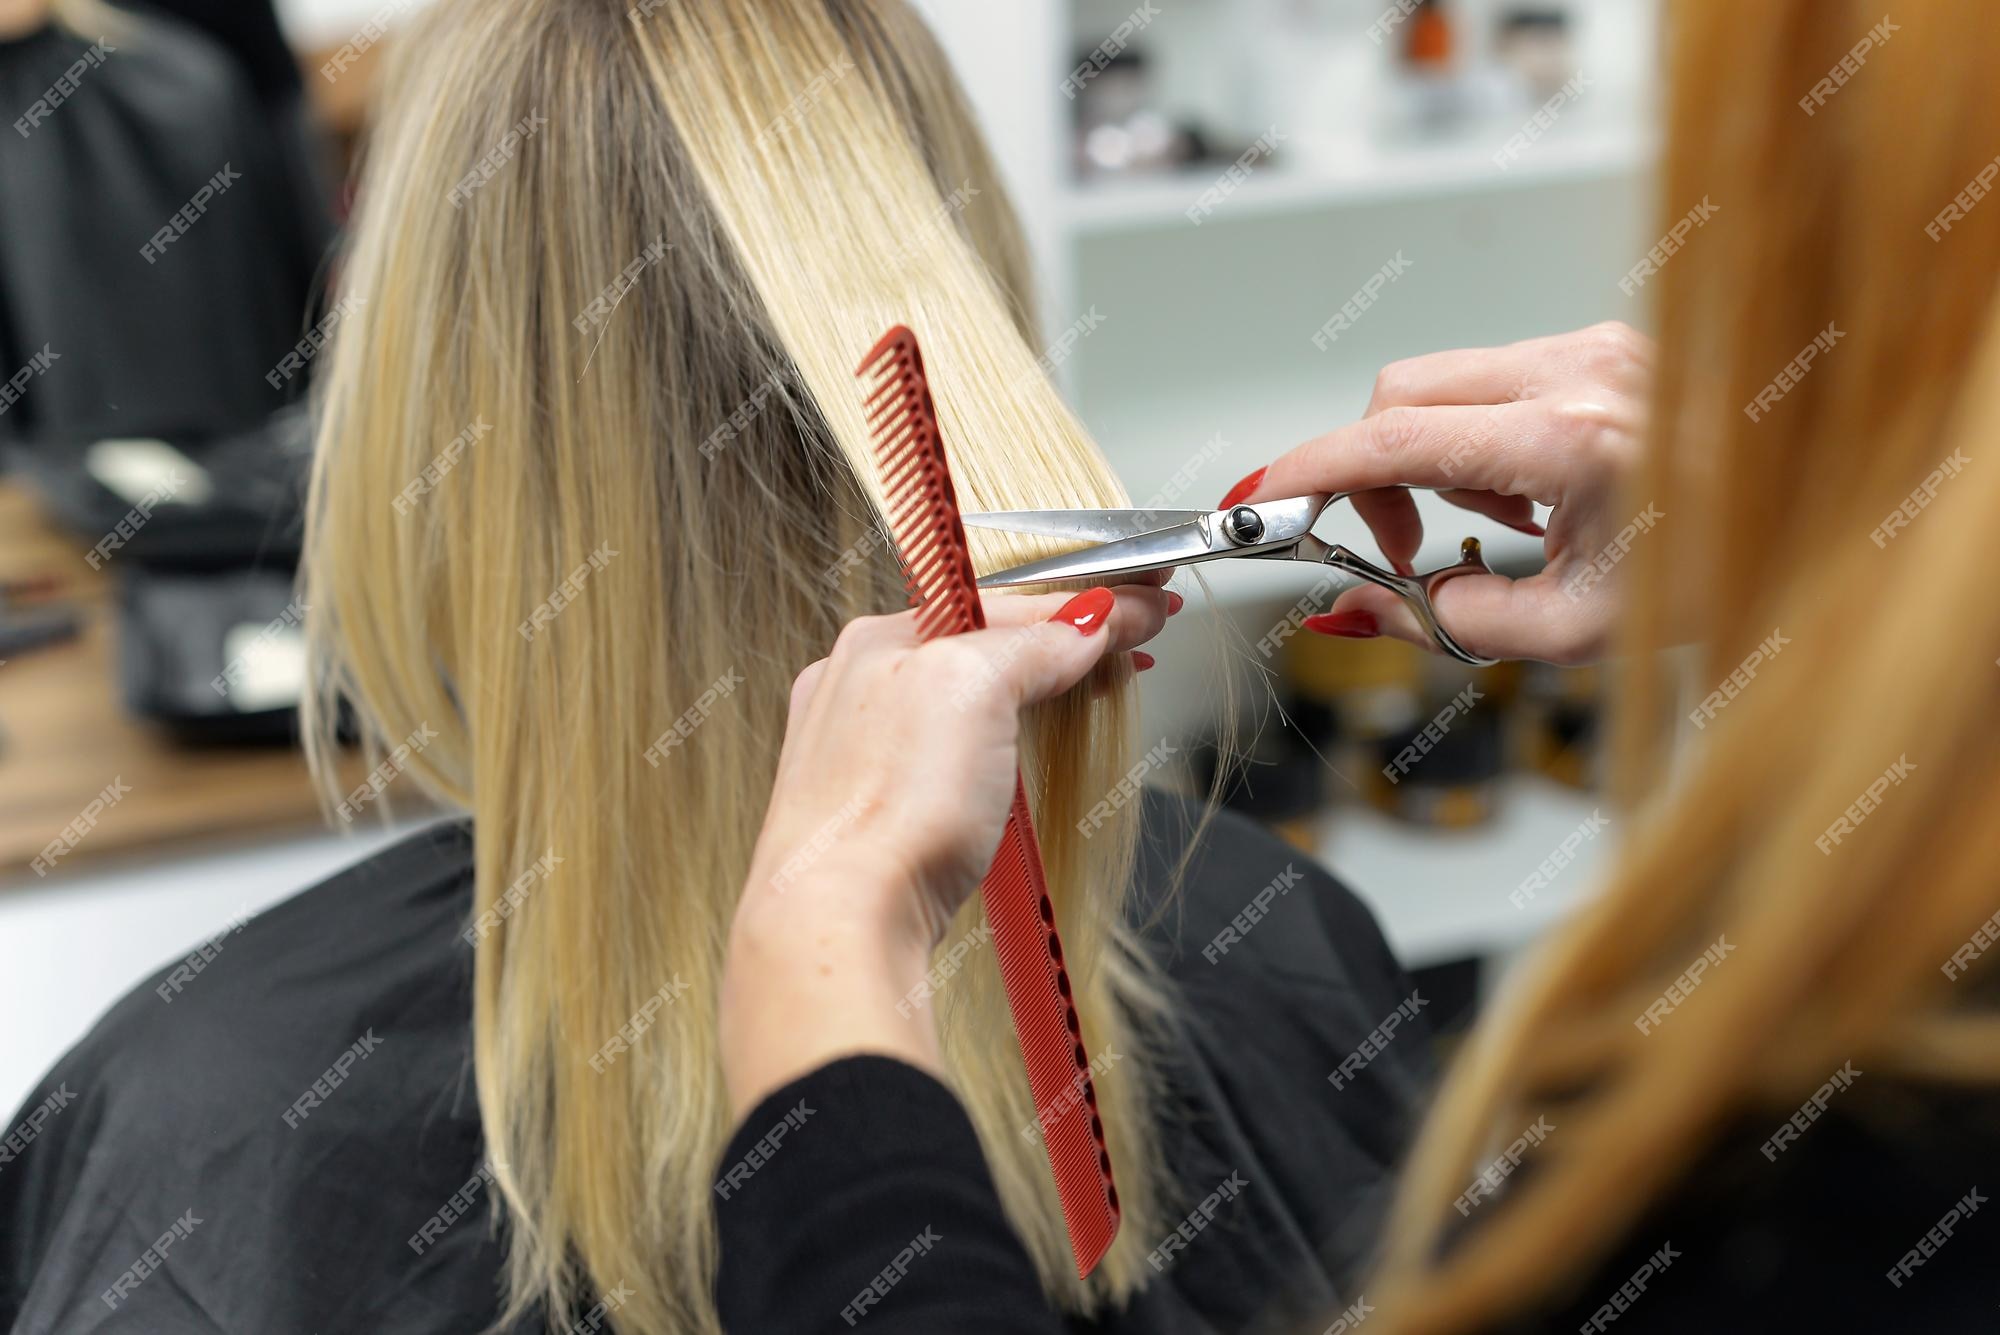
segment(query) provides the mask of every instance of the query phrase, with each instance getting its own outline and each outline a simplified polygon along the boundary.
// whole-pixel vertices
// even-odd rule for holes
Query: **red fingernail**
[[[1379,623],[1375,614],[1364,610],[1355,610],[1346,612],[1319,614],[1307,617],[1303,623],[1305,629],[1322,634],[1351,638],[1371,638],[1379,635]]]
[[[1134,650],[1131,655],[1136,672],[1143,672],[1154,667],[1157,662],[1153,656],[1145,652]]]
[[[1096,587],[1077,595],[1064,604],[1051,619],[1069,623],[1084,635],[1092,634],[1104,628],[1115,601],[1113,591],[1107,587]]]
[[[1508,523],[1501,521],[1508,527],[1522,533],[1539,538],[1546,536],[1546,530],[1541,524],[1530,521],[1526,523]]]
[[[1268,468],[1259,468],[1242,479],[1229,490],[1216,508],[1221,509],[1228,509],[1238,504],[1246,497],[1254,492],[1265,476]]]
[[[1184,597],[1176,591],[1168,590],[1166,594],[1167,602],[1167,616],[1176,615],[1182,608],[1184,604]]]

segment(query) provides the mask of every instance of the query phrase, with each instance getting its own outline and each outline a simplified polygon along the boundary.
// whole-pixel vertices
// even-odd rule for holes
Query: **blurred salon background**
[[[420,0],[174,0],[110,9],[92,0],[53,0],[75,32],[50,28],[51,0],[0,0],[0,513],[0,1104],[11,1104],[132,983],[173,959],[224,950],[245,918],[431,817],[397,784],[393,826],[371,806],[350,823],[324,814],[292,738],[304,659],[291,587],[308,432],[304,409],[318,350],[343,317],[334,251],[379,60]],[[1009,0],[917,0],[959,69],[1038,254],[1046,365],[1078,406],[1139,504],[1201,509],[1280,450],[1361,414],[1381,366],[1412,354],[1555,333],[1613,317],[1644,326],[1644,285],[1629,278],[1654,243],[1656,0]],[[1298,630],[1338,592],[1305,566],[1224,561],[1202,572],[1216,615],[1177,618],[1144,680],[1146,783],[1208,787],[1328,865],[1370,903],[1441,1017],[1467,1017],[1516,953],[1589,895],[1619,833],[1597,815],[1598,672],[1516,664],[1464,669],[1391,642],[1328,639]],[[1534,569],[1541,543],[1425,496],[1422,570],[1454,562],[1461,537],[1478,536],[1496,569]],[[1340,512],[1320,532],[1374,556],[1365,528]],[[1218,776],[1215,739],[1234,735],[1250,752]],[[969,181],[948,207],[992,206]]]

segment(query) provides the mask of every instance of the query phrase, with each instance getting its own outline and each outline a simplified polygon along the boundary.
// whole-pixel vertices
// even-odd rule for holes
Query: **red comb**
[[[1119,1207],[1087,1057],[1023,782],[1017,774],[1012,813],[981,889],[1017,1035],[1080,1277],[1089,1275],[1108,1250],[1119,1226]],[[902,560],[921,632],[928,639],[984,627],[977,587],[918,343],[909,328],[898,325],[882,337],[856,370],[868,391],[865,406],[883,477],[890,527]]]

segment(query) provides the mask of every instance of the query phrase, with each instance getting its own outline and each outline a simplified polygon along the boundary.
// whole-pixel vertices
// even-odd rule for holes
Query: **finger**
[[[1409,574],[1423,538],[1423,522],[1411,493],[1401,488],[1357,493],[1351,499],[1356,513],[1368,526],[1382,554],[1398,573]]]
[[[1620,322],[1611,321],[1580,330],[1529,339],[1500,347],[1448,351],[1414,357],[1388,365],[1380,372],[1367,411],[1370,415],[1392,406],[1423,406],[1497,404],[1534,398],[1567,379],[1609,374],[1633,389],[1643,385],[1651,351],[1650,341]]]
[[[1015,709],[1057,696],[1081,682],[1115,646],[1107,624],[1116,602],[1113,589],[1095,588],[1062,603],[1041,619],[1028,624],[993,626],[939,642],[934,648],[957,659],[954,676],[991,685],[990,698],[1003,700]],[[975,666],[964,668],[967,655]]]
[[[1180,596],[1153,586],[1122,585],[1110,586],[1114,601],[1107,630],[1112,640],[1108,652],[1126,652],[1149,641],[1160,632]],[[1031,595],[988,593],[982,599],[989,627],[1022,627],[1046,623],[1077,595],[1070,593],[1038,594]]]
[[[1536,537],[1544,536],[1545,530],[1535,519],[1534,503],[1526,497],[1504,495],[1490,491],[1470,490],[1452,490],[1439,493],[1442,499],[1454,506],[1486,516],[1505,526]]]
[[[1421,406],[1499,404],[1524,398],[1533,367],[1527,343],[1502,347],[1454,350],[1422,355],[1391,363],[1379,372],[1365,415],[1372,415],[1392,406]]]
[[[1547,406],[1536,401],[1495,405],[1422,407],[1393,407],[1299,445],[1270,464],[1249,499],[1253,501],[1320,492],[1341,492],[1400,486],[1489,490],[1551,504],[1559,503],[1572,463]]]
[[[1542,575],[1517,580],[1497,575],[1465,575],[1440,584],[1432,600],[1439,623],[1466,649],[1479,656],[1500,659],[1535,659],[1558,663],[1585,661],[1598,648],[1597,612],[1585,602],[1567,597],[1553,577]],[[1336,618],[1358,611],[1374,616],[1379,632],[1433,652],[1441,652],[1400,597],[1375,585],[1363,585],[1344,592],[1328,611]]]

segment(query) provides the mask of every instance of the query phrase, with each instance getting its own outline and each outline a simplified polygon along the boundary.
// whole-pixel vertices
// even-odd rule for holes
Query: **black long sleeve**
[[[860,1056],[833,1062],[784,1087],[751,1111],[730,1142],[718,1170],[721,1259],[716,1295],[725,1330],[760,1335],[816,1335],[854,1330],[865,1317],[868,1335],[1061,1335],[1065,1325],[1044,1300],[1031,1261],[1005,1218],[972,1125],[954,1095],[939,1081],[910,1065],[884,1057]]]

